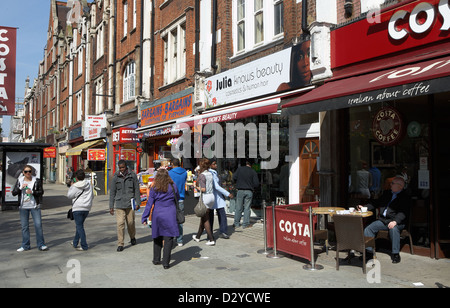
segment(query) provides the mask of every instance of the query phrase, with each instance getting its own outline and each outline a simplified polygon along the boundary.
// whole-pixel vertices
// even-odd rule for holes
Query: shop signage
[[[47,147],[49,148],[44,148],[43,151],[43,158],[56,158],[56,147]]]
[[[450,6],[448,0],[421,0],[411,2],[399,7],[379,13],[375,11],[375,17],[364,19],[336,29],[331,32],[331,40],[332,68],[335,68],[395,53],[441,41],[446,40],[450,37]]]
[[[136,150],[134,149],[123,149],[123,147],[120,151],[120,159],[123,160],[132,161],[136,161]]]
[[[113,145],[129,143],[135,143],[139,141],[137,133],[135,128],[125,127],[121,127],[121,128],[113,130],[113,135],[112,133],[113,141]]]
[[[388,32],[390,37],[395,40],[401,40],[405,38],[409,35],[420,34],[427,32],[434,24],[436,19],[442,17],[443,23],[439,30],[446,31],[450,29],[450,10],[448,0],[440,0],[439,4],[435,3],[421,2],[416,5],[410,12],[406,10],[399,10],[394,13],[390,19],[388,26]]]
[[[310,40],[290,48],[288,48],[270,55],[215,75],[205,80],[205,86],[206,108],[218,106],[240,101],[286,90],[300,88],[310,84],[311,75],[309,64],[309,48]]]
[[[87,152],[87,160],[92,161],[105,161],[106,159],[106,149],[88,149]]]
[[[385,146],[393,145],[398,143],[403,137],[404,130],[404,126],[402,118],[399,112],[395,109],[391,107],[384,107],[378,111],[373,120],[372,128],[375,139],[381,144]]]
[[[192,94],[187,95],[164,103],[145,109],[141,111],[141,127],[143,127],[161,122],[168,121],[187,116],[192,114]]]
[[[16,28],[4,27],[0,26],[0,115],[15,115],[15,84],[16,62]]]
[[[309,213],[304,211],[290,210],[285,208],[289,205],[279,206],[275,207],[275,222],[277,245],[277,250],[301,257],[311,261],[311,236],[313,236],[313,231],[310,227],[309,222]],[[273,247],[273,229],[272,208],[267,206],[266,211],[266,220],[267,226],[266,230],[267,234],[267,243],[268,247]],[[313,221],[316,221],[315,216]]]

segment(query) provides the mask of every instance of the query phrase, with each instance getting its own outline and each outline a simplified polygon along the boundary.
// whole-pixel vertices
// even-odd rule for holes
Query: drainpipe
[[[141,18],[140,37],[140,65],[139,90],[139,96],[141,96],[142,98],[143,88],[143,42],[144,22],[144,0],[141,0]]]
[[[150,49],[151,56],[150,54],[151,60],[150,67],[151,71],[150,82],[150,89],[151,99],[153,99],[154,95],[154,72],[155,72],[154,68],[155,60],[154,52],[154,48],[155,34],[154,36],[155,28],[155,1],[151,1],[152,6],[151,17],[151,31],[150,35],[151,43]]]
[[[301,25],[302,33],[302,39],[305,39],[310,33],[308,28],[308,24],[307,19],[308,15],[307,10],[308,12],[308,2],[307,0],[303,0],[302,3],[302,21]]]
[[[199,50],[200,30],[200,0],[196,0],[195,3],[195,52],[195,67],[194,69],[197,73],[200,69],[200,63]]]
[[[212,11],[213,9],[212,32],[212,37],[211,56],[211,66],[214,71],[217,69],[216,60],[216,38],[217,18],[217,0],[213,0],[213,6]]]

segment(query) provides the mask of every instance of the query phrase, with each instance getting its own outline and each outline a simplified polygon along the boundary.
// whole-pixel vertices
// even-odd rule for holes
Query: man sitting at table
[[[404,190],[405,182],[403,178],[399,176],[395,176],[390,183],[391,190],[385,190],[380,199],[372,200],[372,204],[368,204],[368,210],[373,210],[376,208],[380,208],[379,216],[378,220],[374,221],[364,229],[364,235],[367,237],[375,237],[380,230],[385,230],[389,231],[389,235],[392,243],[392,263],[399,263],[401,259],[399,254],[400,248],[400,235],[405,226],[409,206],[411,201],[408,193]],[[368,254],[368,258],[373,257],[373,251],[371,247],[367,248]],[[360,209],[362,205],[358,205],[357,208]]]

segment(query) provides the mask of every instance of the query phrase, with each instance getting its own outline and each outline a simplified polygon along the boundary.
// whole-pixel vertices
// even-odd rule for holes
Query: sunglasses
[[[25,170],[22,172],[27,173],[31,173],[33,171],[29,170]]]

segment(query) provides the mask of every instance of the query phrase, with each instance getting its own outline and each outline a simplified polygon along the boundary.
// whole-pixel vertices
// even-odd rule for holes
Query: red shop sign
[[[0,115],[15,115],[15,85],[16,63],[16,28],[4,27],[0,26]]]
[[[397,6],[392,9],[385,11],[368,11],[367,18],[336,29],[331,32],[331,39],[332,69],[363,61],[427,45],[441,41],[448,40],[450,36],[450,8],[448,0],[420,0]]]
[[[43,158],[56,158],[56,147],[47,147],[49,148],[44,148],[43,151]]]

